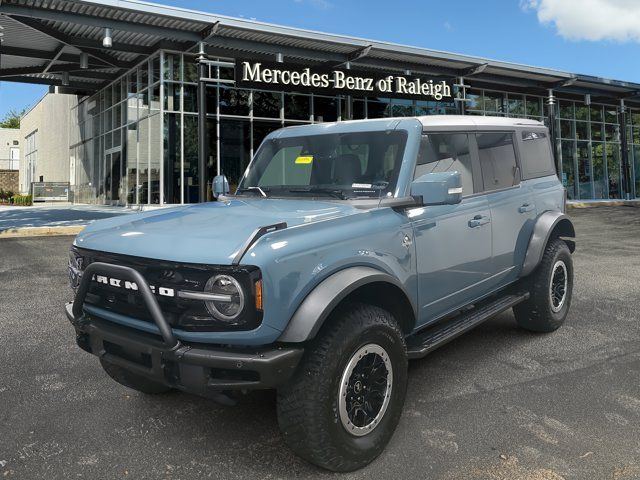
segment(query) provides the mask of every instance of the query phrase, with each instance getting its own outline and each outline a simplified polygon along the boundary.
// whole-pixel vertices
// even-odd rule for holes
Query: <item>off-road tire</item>
[[[99,360],[105,372],[115,381],[125,386],[146,394],[158,394],[167,392],[171,390],[171,388],[157,382],[155,382],[119,366],[102,359]]]
[[[566,243],[560,239],[551,239],[546,247],[541,262],[531,275],[523,280],[522,286],[530,292],[529,299],[517,305],[513,309],[517,323],[521,328],[535,332],[551,332],[556,330],[564,323],[571,304],[573,284],[573,265],[570,251]],[[567,279],[564,300],[561,306],[553,304],[551,287],[552,283],[552,276],[557,268],[561,275],[561,262],[564,266]]]
[[[329,470],[342,472],[353,471],[370,463],[381,453],[391,438],[400,419],[406,393],[407,375],[407,357],[404,336],[393,316],[388,312],[378,307],[352,302],[334,313],[327,321],[315,339],[310,343],[292,380],[278,391],[277,408],[279,425],[286,443],[296,454],[314,464]],[[358,437],[348,432],[340,416],[340,389],[343,375],[362,349],[369,345],[378,345],[386,351],[390,369],[385,367],[389,380],[389,369],[392,374],[391,389],[387,406],[371,431],[362,431]]]

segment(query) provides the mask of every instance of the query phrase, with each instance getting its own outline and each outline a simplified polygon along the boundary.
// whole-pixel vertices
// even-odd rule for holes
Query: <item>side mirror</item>
[[[416,179],[411,183],[410,192],[411,196],[416,197],[421,197],[421,205],[448,205],[460,203],[462,198],[462,181],[460,172],[455,171],[453,172],[446,172],[428,173]]]
[[[222,175],[216,175],[213,180],[213,193],[216,198],[221,195],[225,195],[229,193],[229,184],[226,176]]]

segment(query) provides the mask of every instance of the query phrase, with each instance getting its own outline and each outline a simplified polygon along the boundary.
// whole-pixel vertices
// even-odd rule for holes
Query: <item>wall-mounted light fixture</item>
[[[279,63],[283,63],[284,61],[283,54],[281,53],[277,53],[276,56],[276,62]]]
[[[111,48],[112,46],[112,32],[111,28],[107,27],[105,27],[104,31],[104,35],[102,43],[103,47],[107,48]]]
[[[79,65],[81,69],[88,69],[89,63],[89,58],[87,53],[85,52],[81,52],[80,54],[79,61]]]

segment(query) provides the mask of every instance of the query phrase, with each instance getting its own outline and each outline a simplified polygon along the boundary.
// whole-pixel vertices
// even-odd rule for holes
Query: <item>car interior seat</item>
[[[350,185],[359,181],[362,174],[360,158],[354,154],[341,154],[334,160],[334,168],[333,179],[335,184],[342,185]]]

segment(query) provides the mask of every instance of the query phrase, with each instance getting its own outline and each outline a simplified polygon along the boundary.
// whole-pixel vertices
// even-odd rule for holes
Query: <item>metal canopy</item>
[[[0,29],[4,34],[0,48],[0,80],[37,83],[62,86],[63,73],[68,76],[67,92],[88,93],[98,90],[159,49],[194,51],[198,42],[205,41],[208,55],[225,58],[244,57],[272,59],[277,53],[292,61],[303,61],[309,64],[342,65],[348,62],[354,68],[397,70],[410,70],[414,73],[465,78],[466,85],[513,89],[541,93],[549,89],[569,95],[591,94],[593,98],[601,98],[610,102],[625,98],[632,103],[636,98],[640,103],[640,84],[607,79],[420,48],[305,30],[199,12],[133,0],[0,0]],[[102,42],[106,26],[112,30],[112,46],[104,49]],[[80,53],[87,53],[89,60],[88,69],[80,69]]]

